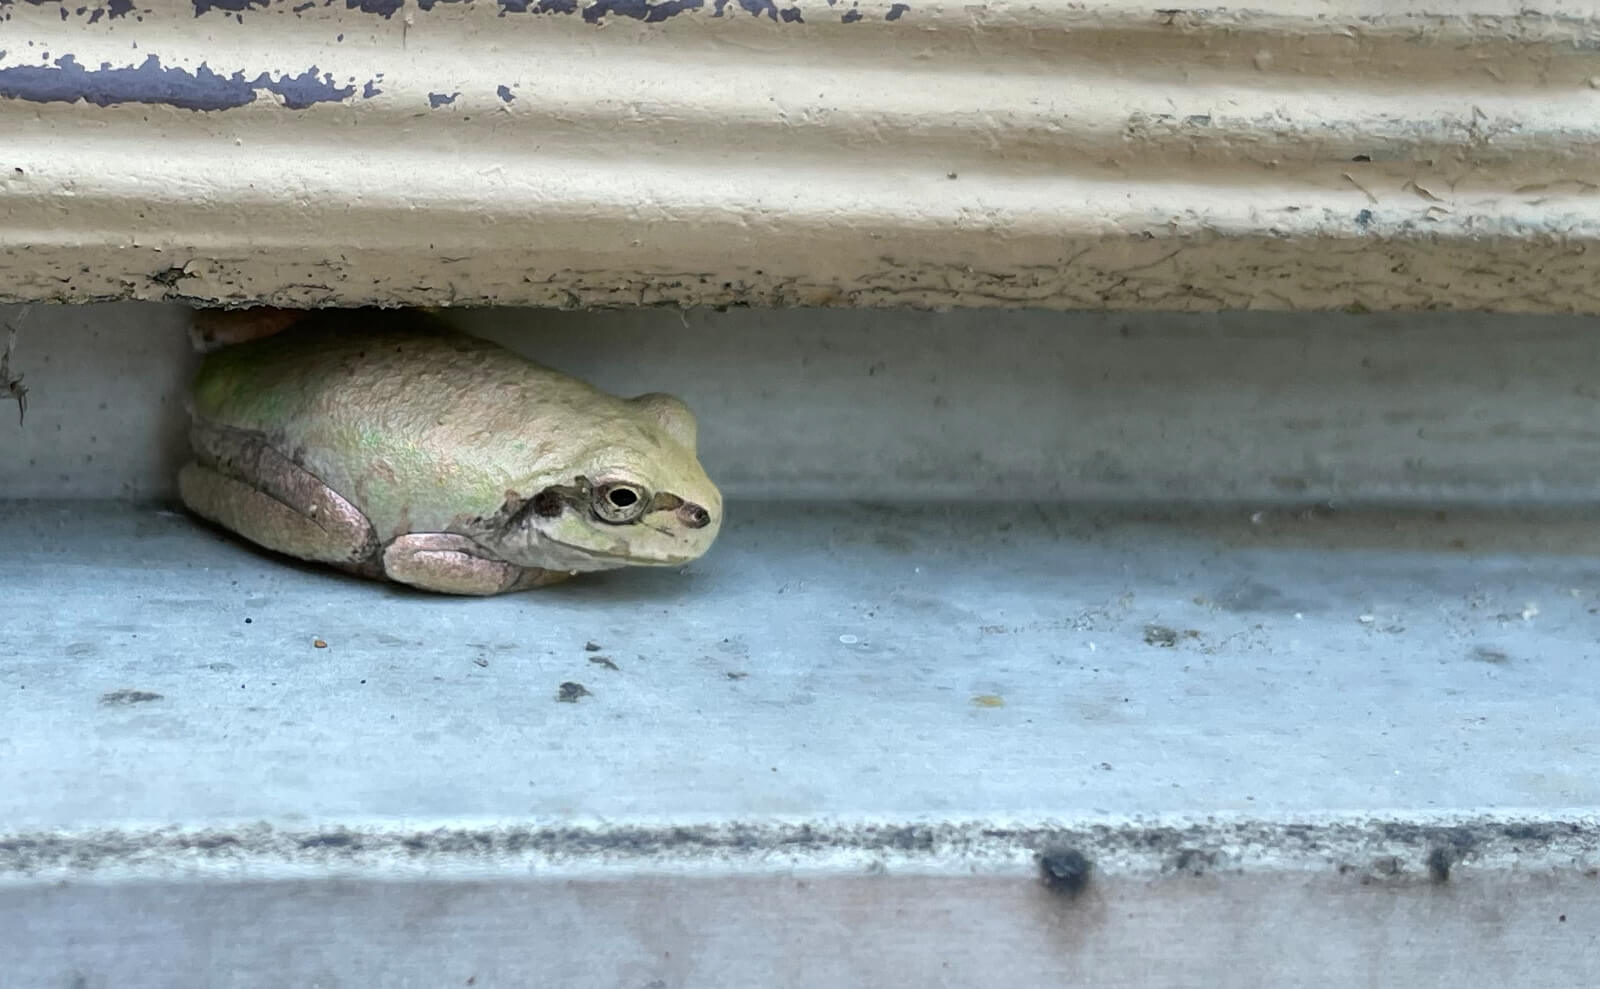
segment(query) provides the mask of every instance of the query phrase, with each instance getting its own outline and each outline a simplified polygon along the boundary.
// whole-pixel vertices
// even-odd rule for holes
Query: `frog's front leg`
[[[543,586],[561,581],[570,575],[565,572],[523,567],[493,558],[484,548],[466,536],[450,533],[414,533],[397,537],[384,548],[382,559],[384,573],[389,579],[426,590],[447,593],[485,596]]]
[[[178,476],[180,498],[192,511],[269,549],[306,560],[330,563],[362,573],[373,573],[379,545],[373,527],[362,512],[319,479],[277,451],[257,434],[197,422],[191,436],[197,459],[182,468]]]

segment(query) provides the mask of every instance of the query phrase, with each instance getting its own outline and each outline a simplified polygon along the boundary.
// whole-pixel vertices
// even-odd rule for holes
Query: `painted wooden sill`
[[[1575,2],[1527,10],[1512,2],[1288,0],[1267,11],[1051,1],[954,4],[873,0],[196,0],[179,3],[0,1],[0,300],[184,299],[235,304],[407,304],[1001,306],[1191,309],[1324,308],[1600,311],[1600,22]]]

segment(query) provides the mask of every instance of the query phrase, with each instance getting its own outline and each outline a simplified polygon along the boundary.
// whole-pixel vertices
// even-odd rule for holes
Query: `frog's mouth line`
[[[682,556],[659,560],[629,556],[591,549],[545,537],[546,543],[591,560],[635,566],[679,566],[693,561],[694,557]]]

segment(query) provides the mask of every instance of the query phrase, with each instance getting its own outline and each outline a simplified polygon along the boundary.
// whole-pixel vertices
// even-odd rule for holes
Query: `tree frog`
[[[722,498],[697,459],[697,420],[680,399],[656,392],[624,400],[488,342],[456,332],[426,313],[321,311],[258,338],[215,350],[204,357],[190,396],[192,459],[178,473],[180,497],[192,511],[270,550],[435,592],[483,596],[544,586],[584,572],[635,566],[675,566],[697,559],[711,547],[722,522]]]

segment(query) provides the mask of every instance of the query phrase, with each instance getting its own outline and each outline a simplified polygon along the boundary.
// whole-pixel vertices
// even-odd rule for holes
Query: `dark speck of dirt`
[[[1455,852],[1450,848],[1443,846],[1436,846],[1430,850],[1426,858],[1427,869],[1430,877],[1435,883],[1445,883],[1449,881],[1452,868],[1456,859]]]
[[[1178,641],[1179,635],[1176,630],[1166,626],[1151,624],[1145,626],[1143,636],[1144,642],[1148,645],[1166,648],[1175,647]]]
[[[1202,876],[1217,865],[1219,857],[1217,853],[1213,851],[1191,848],[1182,848],[1164,864],[1164,871],[1194,876]]]
[[[1038,858],[1041,878],[1047,889],[1072,899],[1082,893],[1088,886],[1092,865],[1088,858],[1077,849],[1066,847],[1052,847],[1041,852]]]
[[[253,620],[251,618],[247,617],[243,619],[245,624],[251,624]]]
[[[729,671],[725,673],[726,678],[731,681],[735,681],[742,680],[748,677],[749,673],[740,671]]]
[[[127,689],[122,689],[103,694],[99,699],[100,703],[107,706],[124,706],[141,703],[151,702],[163,699],[163,695],[147,691]]]
[[[1372,871],[1383,876],[1397,876],[1403,871],[1403,867],[1397,856],[1382,856],[1374,860],[1372,864]]]
[[[619,671],[619,667],[613,660],[606,656],[600,655],[588,656],[588,662],[605,668],[614,671]]]
[[[485,657],[477,657],[473,659],[473,663],[480,668],[487,668],[489,665],[489,660]]]
[[[583,649],[587,652],[599,652],[603,646],[593,641],[587,641]]]
[[[560,684],[556,698],[558,702],[567,703],[576,703],[583,697],[592,696],[591,692],[581,683],[569,681]]]
[[[1469,654],[1469,658],[1475,661],[1480,662],[1499,665],[1508,663],[1511,657],[1503,650],[1487,646],[1480,645],[1473,648]]]

